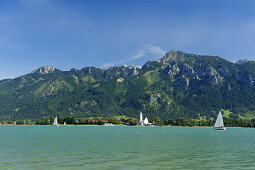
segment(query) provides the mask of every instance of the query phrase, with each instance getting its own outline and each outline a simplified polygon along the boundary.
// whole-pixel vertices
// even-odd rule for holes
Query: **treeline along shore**
[[[131,117],[121,116],[116,116],[112,118],[97,117],[77,118],[68,116],[66,117],[58,117],[58,123],[63,125],[65,121],[67,125],[103,125],[106,123],[111,123],[115,125],[119,125],[134,126],[139,125],[139,119]],[[162,120],[158,117],[150,119],[149,118],[149,122],[153,123],[150,125],[163,126],[187,126],[191,127],[196,126],[213,126],[215,122],[216,121],[212,119],[208,120],[202,120],[190,119],[178,118],[174,120],[172,119],[166,120]],[[225,127],[255,127],[255,119],[224,119],[224,123]],[[29,120],[16,120],[16,125],[52,125],[54,121],[54,117],[50,117],[52,118],[45,118],[41,120],[37,120],[33,121]],[[0,123],[3,124],[14,124],[15,121],[1,121]]]

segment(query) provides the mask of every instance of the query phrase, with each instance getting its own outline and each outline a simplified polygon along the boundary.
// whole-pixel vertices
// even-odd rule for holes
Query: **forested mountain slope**
[[[183,52],[172,50],[160,59],[156,61],[148,61],[142,67],[138,66],[117,66],[107,69],[103,69],[92,67],[85,67],[80,70],[76,69],[72,69],[69,71],[62,71],[49,66],[39,68],[31,73],[17,78],[0,81],[0,120],[29,119],[35,120],[40,118],[52,116],[95,117],[100,116],[109,117],[117,115],[123,115],[137,117],[141,110],[147,117],[158,117],[165,119],[181,117],[190,118],[198,118],[205,117],[208,119],[215,116],[220,109],[228,110],[224,116],[234,118],[253,117],[255,114],[255,62],[243,60],[236,63],[232,63],[219,57],[202,55],[187,54]]]

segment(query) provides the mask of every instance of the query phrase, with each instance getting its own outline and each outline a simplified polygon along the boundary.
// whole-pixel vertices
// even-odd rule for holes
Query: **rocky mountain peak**
[[[245,59],[241,59],[237,61],[236,64],[240,65],[244,64],[248,62],[250,62],[250,60]]]
[[[57,68],[55,68],[51,66],[43,66],[39,68],[32,71],[32,73],[34,73],[47,74],[52,72]]]
[[[170,50],[167,54],[166,52],[166,55],[162,58],[166,60],[172,60],[170,59],[174,60],[172,59],[182,58],[186,56],[187,54],[181,51]]]
[[[194,56],[192,54],[188,54],[181,51],[177,51],[171,50],[169,52],[158,61],[156,62],[162,63],[163,68],[164,67],[168,67],[166,66],[171,65],[174,63],[182,62],[189,58],[190,56]]]

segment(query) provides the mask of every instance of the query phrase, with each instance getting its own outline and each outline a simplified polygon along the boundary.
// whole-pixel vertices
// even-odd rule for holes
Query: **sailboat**
[[[64,122],[64,127],[66,124],[66,122]]]
[[[214,130],[226,130],[225,126],[224,128],[222,113],[221,115],[221,111],[219,111],[216,121],[214,126]]]
[[[14,125],[16,125],[16,121],[15,120]]]
[[[57,115],[54,120],[53,126],[60,126],[58,124],[57,117]]]

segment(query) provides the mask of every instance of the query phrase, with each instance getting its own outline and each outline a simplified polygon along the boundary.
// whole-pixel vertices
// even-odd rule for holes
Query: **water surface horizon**
[[[255,163],[253,159],[255,155],[255,129],[251,128],[229,128],[225,131],[214,131],[212,127],[142,127],[136,126],[132,127],[122,126],[61,126],[57,127],[41,125],[15,125],[0,125],[0,169],[255,169]]]

